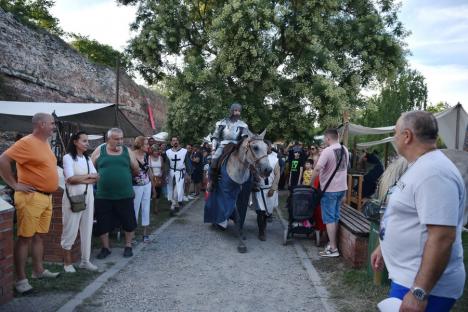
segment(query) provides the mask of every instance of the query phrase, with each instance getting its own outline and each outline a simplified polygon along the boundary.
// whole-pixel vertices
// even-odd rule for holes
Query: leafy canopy
[[[49,9],[54,5],[55,1],[51,0],[0,0],[0,8],[7,12],[11,13],[24,23],[46,29],[50,32],[57,35],[63,35],[64,33],[59,24],[59,20],[49,13]]]
[[[416,70],[406,68],[397,75],[395,79],[390,80],[383,85],[381,92],[377,95],[369,98],[364,109],[360,111],[361,114],[359,123],[366,126],[375,127],[394,125],[399,117],[404,112],[415,110],[426,110],[428,93],[427,85],[423,76]]]
[[[95,63],[113,68],[117,67],[116,66],[117,58],[119,61],[120,67],[124,69],[127,73],[127,74],[131,75],[131,62],[129,58],[126,54],[120,52],[114,49],[109,45],[103,44],[86,36],[76,34],[71,35],[72,40],[68,43],[79,52]]]

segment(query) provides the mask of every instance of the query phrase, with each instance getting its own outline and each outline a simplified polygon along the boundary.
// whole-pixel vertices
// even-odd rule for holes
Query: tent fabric
[[[0,101],[0,112],[3,114],[13,115],[28,116],[32,116],[38,112],[52,113],[51,108],[58,117],[68,116],[93,111],[114,105],[111,103],[102,103],[98,104],[94,103],[60,103],[38,102],[20,102]]]
[[[105,104],[87,103],[57,103],[35,102],[20,102],[0,101],[0,131],[17,131],[25,133],[32,131],[31,117],[37,112],[54,113],[59,117],[59,121],[75,124],[82,130],[95,134],[104,133],[109,129],[118,125],[123,131],[125,137],[135,137],[143,134],[127,118],[120,109],[116,109],[114,104],[104,103]]]
[[[463,150],[464,142],[468,124],[468,113],[463,108],[461,104],[457,104],[456,106],[449,108],[444,111],[434,115],[438,122],[439,134],[448,149],[452,149]],[[382,134],[390,133],[394,131],[394,126],[374,128],[371,128],[349,123],[349,129],[348,133],[351,135],[359,135]],[[393,138],[387,138],[382,140],[358,144],[357,146],[361,148],[367,148],[367,147],[393,141]],[[458,145],[456,141],[457,121],[458,117]]]
[[[388,137],[381,140],[374,141],[361,143],[356,144],[356,147],[360,149],[364,149],[368,148],[372,146],[383,144],[390,142],[393,143],[394,139],[393,135],[392,137]]]

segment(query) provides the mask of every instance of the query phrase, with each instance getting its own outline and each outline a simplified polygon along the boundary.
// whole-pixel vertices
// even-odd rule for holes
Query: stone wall
[[[115,70],[92,63],[88,59],[77,52],[61,39],[41,29],[33,29],[23,25],[10,14],[0,9],[0,100],[9,100],[39,102],[77,102],[115,103],[116,75]],[[121,73],[119,99],[120,107],[126,116],[146,135],[150,135],[160,131],[166,120],[167,111],[165,98],[146,88],[138,85],[127,76]],[[156,129],[152,130],[148,112],[148,102],[153,113]]]

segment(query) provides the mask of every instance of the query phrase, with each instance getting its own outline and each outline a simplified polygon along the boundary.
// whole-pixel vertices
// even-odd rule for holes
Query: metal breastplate
[[[221,141],[224,142],[228,141],[231,142],[237,142],[240,138],[243,132],[246,127],[246,124],[240,120],[239,120],[235,122],[227,121],[223,124],[224,128],[223,127]]]

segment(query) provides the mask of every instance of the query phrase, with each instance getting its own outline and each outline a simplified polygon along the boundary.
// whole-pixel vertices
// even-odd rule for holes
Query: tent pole
[[[119,56],[117,56],[116,63],[116,89],[115,108],[115,117],[114,124],[116,127],[120,127],[118,119],[118,115],[119,97],[119,77],[120,61]]]
[[[388,161],[388,151],[389,151],[388,147],[389,143],[387,142],[386,141],[384,148],[384,169],[388,168],[387,167]]]
[[[456,107],[457,112],[456,121],[456,125],[455,142],[455,149],[458,150],[459,148],[459,144],[460,120],[460,115],[461,105],[459,101]]]

